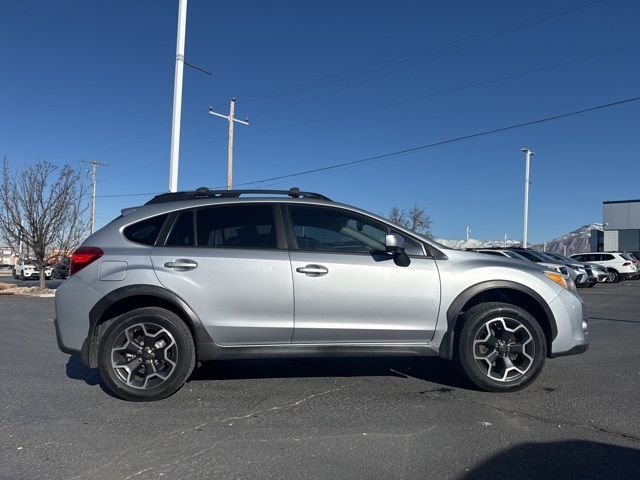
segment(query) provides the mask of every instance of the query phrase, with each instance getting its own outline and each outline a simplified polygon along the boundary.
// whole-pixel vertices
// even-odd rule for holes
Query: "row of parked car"
[[[530,261],[538,264],[542,267],[556,271],[568,277],[580,288],[592,287],[597,283],[616,283],[621,280],[636,279],[640,278],[640,259],[637,254],[624,252],[594,252],[574,254],[569,257],[557,253],[547,252],[542,252],[530,249],[518,248],[492,249],[473,249],[478,252],[490,255],[502,256],[523,261]]]
[[[33,260],[25,259],[18,259],[15,265],[11,267],[12,271],[12,275],[14,279],[27,280],[34,280],[39,278],[39,270],[37,269]],[[67,257],[55,265],[45,267],[44,271],[45,277],[48,280],[52,278],[63,279],[68,278],[69,258]]]

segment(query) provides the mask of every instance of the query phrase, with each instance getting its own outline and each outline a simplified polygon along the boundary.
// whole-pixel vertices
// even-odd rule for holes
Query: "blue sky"
[[[186,59],[214,71],[213,77],[185,68],[180,189],[226,184],[226,122],[206,114],[209,104],[224,112],[232,95],[237,97],[236,115],[250,118],[251,126],[236,126],[234,181],[241,183],[385,153],[640,95],[639,3],[634,0],[604,0],[561,15],[560,10],[583,5],[585,1],[320,2],[264,1],[220,2],[189,0]],[[45,159],[60,165],[93,158],[111,165],[99,170],[97,224],[102,226],[126,207],[144,202],[146,197],[105,196],[167,190],[177,10],[177,0],[135,0],[100,2],[22,0],[3,3],[0,90],[0,153],[15,167]],[[256,186],[278,188],[297,186],[385,215],[391,206],[410,207],[416,202],[432,216],[435,236],[462,239],[469,224],[474,238],[521,238],[524,164],[520,148],[528,146],[536,152],[532,165],[529,240],[537,243],[601,218],[601,200],[640,197],[640,154],[638,128],[640,101],[606,110],[415,152],[357,166]],[[470,88],[463,87],[602,53],[596,57]]]

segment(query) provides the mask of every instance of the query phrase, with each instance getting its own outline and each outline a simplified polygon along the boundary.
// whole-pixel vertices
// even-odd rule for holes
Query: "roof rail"
[[[200,187],[193,191],[189,191],[173,192],[157,195],[147,202],[146,205],[153,204],[189,200],[209,198],[238,198],[244,195],[286,195],[293,198],[310,198],[331,201],[328,197],[318,193],[301,191],[295,187],[288,190],[245,189],[237,190],[211,190],[206,187]]]

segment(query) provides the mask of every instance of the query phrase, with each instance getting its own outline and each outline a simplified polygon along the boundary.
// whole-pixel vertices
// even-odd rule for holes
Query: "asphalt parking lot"
[[[584,355],[549,360],[541,377],[528,389],[512,394],[489,394],[469,389],[450,364],[437,358],[226,361],[202,365],[183,389],[168,399],[152,403],[128,403],[112,397],[102,390],[98,373],[57,349],[53,324],[53,298],[0,297],[0,479],[72,478],[77,479],[112,478],[139,479],[155,478],[364,478],[368,479],[487,478],[637,478],[640,461],[640,280],[580,290],[590,310],[591,349]]]

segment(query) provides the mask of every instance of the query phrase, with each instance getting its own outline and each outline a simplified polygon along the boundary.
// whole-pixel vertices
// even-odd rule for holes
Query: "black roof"
[[[310,198],[331,201],[328,197],[317,193],[311,192],[300,191],[300,189],[295,187],[288,190],[245,189],[237,190],[211,190],[206,187],[201,187],[193,191],[189,191],[173,192],[161,194],[154,197],[145,204],[151,204],[198,199],[215,198],[238,198],[244,195],[285,195],[294,198]]]

